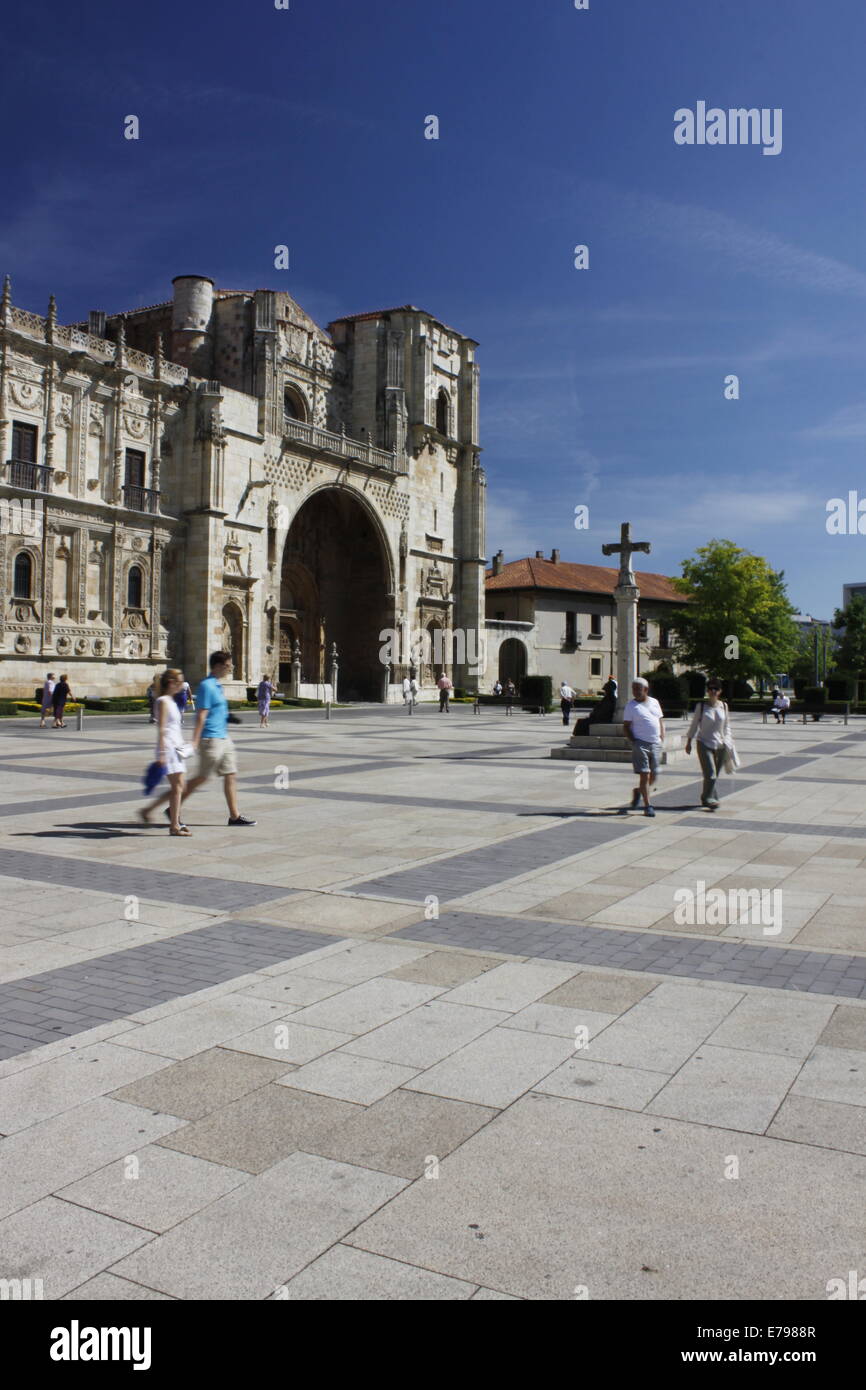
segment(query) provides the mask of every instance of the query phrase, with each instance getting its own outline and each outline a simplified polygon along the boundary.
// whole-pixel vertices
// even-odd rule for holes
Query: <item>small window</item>
[[[436,428],[439,433],[446,436],[450,434],[450,399],[446,390],[442,387],[438,393],[436,405]]]
[[[29,553],[22,551],[16,557],[14,565],[13,590],[15,598],[22,598],[29,599],[32,595],[32,558]]]
[[[575,646],[577,639],[577,612],[570,611],[565,613],[565,645],[570,646]]]
[[[590,675],[593,677],[597,677],[601,675],[601,658],[590,658]]]
[[[304,422],[307,420],[306,404],[303,397],[299,391],[293,387],[287,386],[284,391],[284,417]]]
[[[35,463],[37,459],[37,452],[38,432],[36,426],[20,422],[13,422],[12,433],[12,457],[14,461]]]
[[[598,613],[594,613],[590,615],[590,634],[595,637],[602,637],[602,616]]]
[[[663,649],[669,650],[672,646],[671,635],[671,630],[666,627],[660,627],[659,638],[659,646]]]
[[[129,569],[127,584],[127,607],[138,609],[142,608],[143,580],[141,568],[134,565]]]

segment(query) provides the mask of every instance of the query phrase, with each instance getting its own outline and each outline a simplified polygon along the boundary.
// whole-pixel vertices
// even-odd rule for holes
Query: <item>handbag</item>
[[[741,765],[734,741],[728,726],[728,712],[727,705],[725,705],[725,731],[723,737],[723,744],[725,751],[723,765],[725,773],[730,775],[736,772]]]

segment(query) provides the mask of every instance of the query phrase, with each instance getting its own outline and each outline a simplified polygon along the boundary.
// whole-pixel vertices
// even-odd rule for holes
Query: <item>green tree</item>
[[[677,633],[677,660],[726,680],[730,693],[735,681],[770,677],[786,670],[799,650],[799,632],[791,617],[795,611],[787,596],[783,572],[774,570],[764,558],[749,553],[728,540],[712,540],[682,563],[682,577],[673,581],[689,602],[672,616],[671,623]]]
[[[834,631],[845,629],[838,642],[835,655],[835,663],[838,669],[862,677],[866,671],[866,600],[858,595],[853,595],[846,609],[836,609],[832,621]]]

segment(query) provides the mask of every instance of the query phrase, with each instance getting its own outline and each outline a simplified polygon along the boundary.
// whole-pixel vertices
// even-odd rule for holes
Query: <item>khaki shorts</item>
[[[237,772],[234,744],[227,738],[202,738],[199,747],[199,759],[198,776],[206,779],[214,775],[224,777]]]

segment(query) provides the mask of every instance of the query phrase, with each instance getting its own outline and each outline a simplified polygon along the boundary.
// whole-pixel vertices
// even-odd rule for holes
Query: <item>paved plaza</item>
[[[456,705],[451,712],[373,707],[274,714],[268,731],[249,713],[236,731],[242,810],[257,826],[229,828],[220,787],[212,782],[185,805],[191,840],[137,823],[141,773],[152,752],[153,730],[138,717],[89,718],[83,730],[38,730],[31,720],[0,721],[0,895],[0,1279],[42,1279],[46,1299],[825,1300],[828,1282],[863,1268],[866,1137],[866,720],[764,726],[756,715],[734,717],[742,771],[724,780],[718,813],[700,808],[694,757],[662,771],[655,819],[624,812],[634,777],[621,763],[574,764],[549,758],[565,734],[560,720]]]

